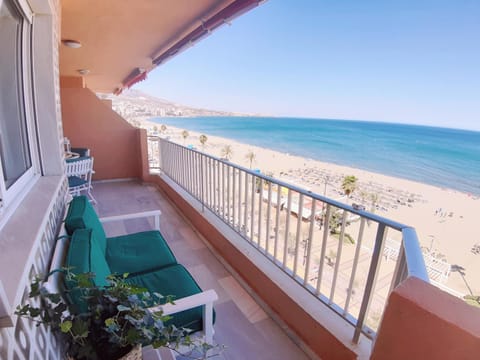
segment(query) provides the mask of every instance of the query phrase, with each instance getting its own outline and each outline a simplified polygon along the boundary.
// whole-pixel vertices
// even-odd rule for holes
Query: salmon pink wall
[[[480,309],[468,305],[463,301],[448,294],[431,285],[416,278],[409,278],[394,291],[389,298],[386,310],[380,327],[371,358],[373,360],[435,359],[450,360],[480,360]]]
[[[84,77],[78,76],[61,76],[60,79],[60,87],[63,88],[84,88],[85,86],[85,81]]]
[[[139,129],[132,126],[95,95],[90,89],[79,87],[62,87],[61,92],[61,100],[64,136],[69,137],[72,147],[87,147],[91,149],[91,154],[95,160],[94,165],[95,171],[94,180],[122,178],[140,178],[142,169]],[[67,86],[73,82],[71,82],[61,82]]]

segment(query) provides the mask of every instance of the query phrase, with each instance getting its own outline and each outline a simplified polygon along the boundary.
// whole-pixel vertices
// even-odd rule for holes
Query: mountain
[[[148,95],[137,90],[126,90],[121,95],[105,94],[96,94],[100,99],[107,99],[112,101],[112,108],[123,117],[129,121],[144,120],[153,117],[170,117],[181,116],[185,117],[204,116],[250,116],[244,114],[196,108],[176,103],[163,99]]]

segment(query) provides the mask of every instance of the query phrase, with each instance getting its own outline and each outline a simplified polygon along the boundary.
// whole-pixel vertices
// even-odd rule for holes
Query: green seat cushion
[[[106,259],[112,272],[120,274],[127,273],[136,273],[156,270],[177,263],[175,257],[159,231],[146,231],[133,234],[109,238],[107,240]]]
[[[178,299],[199,293],[202,291],[190,274],[182,265],[177,264],[153,272],[136,275],[127,278],[127,282],[137,286],[145,288],[151,292],[157,292],[164,296],[172,295],[174,299]],[[166,322],[166,326],[172,324],[179,328],[187,328],[195,332],[203,329],[203,310],[201,305],[199,307],[180,312],[181,313],[172,314],[172,318]]]
[[[91,228],[95,236],[95,238],[104,254],[106,251],[106,235],[97,215],[93,207],[86,196],[74,197],[70,203],[65,221],[65,227],[68,234],[72,235],[75,230],[80,229]]]

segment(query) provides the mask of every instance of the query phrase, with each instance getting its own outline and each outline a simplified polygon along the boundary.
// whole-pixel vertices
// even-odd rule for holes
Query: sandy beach
[[[477,218],[480,213],[480,198],[450,189],[445,189],[404,179],[392,177],[359,169],[309,159],[237,142],[233,140],[207,135],[208,139],[203,148],[198,138],[201,134],[190,131],[186,141],[181,135],[182,130],[169,126],[163,135],[180,144],[191,145],[213,156],[220,157],[222,148],[226,145],[230,145],[232,150],[231,162],[248,168],[250,163],[245,154],[251,151],[256,155],[251,167],[281,180],[305,188],[321,195],[325,194],[329,197],[350,204],[355,203],[364,204],[367,210],[371,210],[373,193],[377,197],[375,209],[376,214],[416,228],[421,246],[437,257],[442,258],[451,265],[456,265],[464,269],[462,274],[457,271],[452,271],[447,281],[440,285],[454,294],[480,294],[480,255],[471,251],[474,244],[480,244],[480,232]],[[343,178],[348,175],[355,175],[358,179],[357,187],[350,199],[342,197],[343,193],[341,186]],[[154,126],[160,127],[158,123],[145,122],[143,126],[152,131]]]

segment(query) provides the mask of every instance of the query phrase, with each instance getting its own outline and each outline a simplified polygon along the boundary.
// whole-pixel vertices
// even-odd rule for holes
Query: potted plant
[[[112,275],[108,277],[110,285],[105,287],[96,287],[92,281],[94,274],[90,273],[74,274],[66,269],[65,274],[68,289],[61,293],[49,293],[42,286],[43,280],[37,277],[31,285],[30,298],[39,299],[38,306],[28,304],[17,307],[16,314],[51,327],[52,331],[59,336],[68,357],[74,359],[140,359],[142,345],[151,345],[155,348],[165,346],[176,349],[180,346],[187,346],[190,350],[195,348],[197,358],[204,358],[212,346],[203,343],[199,346],[190,339],[187,329],[179,329],[172,325],[168,326],[164,324],[170,317],[164,315],[160,312],[151,312],[147,308],[160,303],[162,299],[171,302],[169,298],[165,299],[162,295],[148,292],[144,289],[133,286],[125,281],[127,274],[122,276]],[[75,303],[64,299],[76,298]]]

